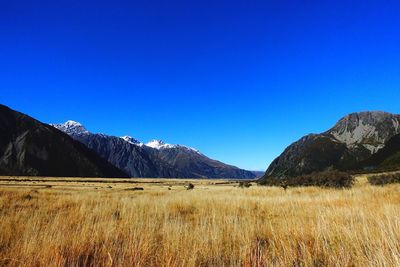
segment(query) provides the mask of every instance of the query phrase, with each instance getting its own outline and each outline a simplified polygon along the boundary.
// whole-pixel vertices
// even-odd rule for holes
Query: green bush
[[[378,185],[382,186],[388,184],[400,183],[400,174],[398,173],[396,174],[386,174],[370,176],[368,178],[369,183],[373,185]]]
[[[247,181],[242,181],[240,182],[239,183],[239,188],[249,188],[253,185],[249,182]]]
[[[306,186],[315,186],[333,188],[347,188],[351,187],[354,183],[354,177],[346,172],[334,171],[325,171],[323,172],[318,172],[306,175],[297,176],[281,178],[268,177],[268,178],[264,180],[263,184],[268,185],[276,186],[280,186],[286,189],[287,187]]]

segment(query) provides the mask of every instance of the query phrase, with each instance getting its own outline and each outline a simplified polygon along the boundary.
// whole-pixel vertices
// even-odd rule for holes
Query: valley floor
[[[128,180],[31,178],[2,177],[0,181],[0,266],[400,266],[400,185],[377,187],[368,185],[363,177],[359,177],[359,183],[351,189],[341,190],[313,188],[290,188],[285,191],[280,188],[254,186],[246,189],[237,188],[236,183],[213,180],[190,181],[195,185],[194,190],[185,190],[185,180],[162,180],[158,179]],[[143,191],[126,190],[143,186]]]

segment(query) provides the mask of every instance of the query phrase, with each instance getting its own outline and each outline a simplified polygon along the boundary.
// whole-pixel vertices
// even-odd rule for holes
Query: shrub
[[[187,190],[193,190],[194,189],[194,185],[191,183],[189,183],[189,184],[185,186]]]
[[[252,184],[250,182],[246,181],[243,181],[239,182],[239,188],[248,188],[252,186]]]
[[[112,214],[112,218],[115,220],[121,220],[121,212],[118,210],[114,211]]]
[[[135,187],[133,188],[129,188],[125,190],[132,191],[142,191],[145,189],[141,187]]]
[[[26,194],[28,195],[24,195],[22,198],[25,200],[28,200],[29,201],[33,199],[33,196],[29,194]]]
[[[280,186],[285,189],[290,186],[314,186],[334,188],[347,188],[351,187],[354,183],[354,177],[349,174],[345,172],[335,171],[326,171],[322,172],[318,172],[306,175],[282,178],[270,177],[264,180],[263,184],[267,185]]]
[[[396,174],[386,174],[370,176],[368,178],[369,183],[373,185],[378,185],[382,186],[387,184],[400,183],[400,174],[398,173]]]

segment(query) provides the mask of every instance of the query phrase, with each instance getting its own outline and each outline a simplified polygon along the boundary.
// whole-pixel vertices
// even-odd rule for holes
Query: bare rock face
[[[0,175],[42,176],[67,177],[128,177],[125,173],[112,165],[100,157],[93,151],[71,138],[66,134],[46,124],[40,122],[26,115],[13,110],[0,104]]]
[[[350,149],[361,145],[371,152],[373,154],[383,147],[388,140],[395,135],[400,133],[400,115],[396,115],[379,111],[377,112],[368,112],[354,113],[347,116],[340,120],[332,129],[327,132],[333,136],[339,141],[346,144]]]
[[[276,159],[272,162],[262,180],[270,176],[279,177],[287,177],[308,174],[314,172],[323,171],[332,169],[347,170],[354,168],[383,148],[388,141],[396,135],[400,133],[400,115],[398,115],[378,111],[374,112],[363,112],[350,114],[341,119],[334,127],[324,133],[307,135],[291,145]]]

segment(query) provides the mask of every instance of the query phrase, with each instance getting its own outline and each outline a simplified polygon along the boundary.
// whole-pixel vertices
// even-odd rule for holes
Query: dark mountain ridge
[[[96,153],[85,146],[69,137],[68,135],[50,126],[40,122],[26,115],[11,109],[3,105],[0,105],[0,175],[36,176],[73,177],[128,177],[125,173],[101,158]]]

